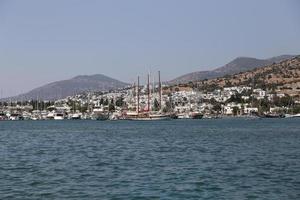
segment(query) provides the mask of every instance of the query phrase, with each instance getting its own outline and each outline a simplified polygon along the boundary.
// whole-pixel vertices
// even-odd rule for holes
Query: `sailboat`
[[[285,118],[293,118],[300,117],[300,113],[294,114],[294,110],[292,106],[292,110],[291,114],[285,114]],[[289,106],[291,107],[292,105],[291,101]],[[292,102],[293,100],[293,96],[291,100]]]
[[[138,76],[137,89],[137,105],[136,112],[129,112],[125,113],[124,119],[131,120],[145,121],[156,120],[164,120],[171,119],[170,115],[161,113],[162,112],[151,112],[150,105],[150,76],[148,73],[147,80],[147,110],[142,112],[140,110],[140,99],[139,95],[140,95],[139,81],[139,77]],[[161,110],[162,95],[162,91],[160,77],[160,71],[158,72],[159,80],[159,110]]]

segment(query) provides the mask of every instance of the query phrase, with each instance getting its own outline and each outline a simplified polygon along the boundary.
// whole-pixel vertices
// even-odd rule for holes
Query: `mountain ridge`
[[[253,88],[257,88],[268,91],[272,93],[278,93],[293,96],[299,99],[300,97],[300,55],[275,63],[270,64],[265,66],[256,68],[248,71],[226,76],[213,79],[205,80],[200,81],[192,83],[192,87],[196,86],[200,90],[211,90],[218,89],[226,87],[232,87],[249,86]]]
[[[130,84],[126,83],[101,74],[95,74],[91,75],[79,75],[69,79],[57,81],[52,82],[33,89],[26,93],[7,98],[1,100],[21,100],[19,99],[26,100],[38,99],[49,100],[55,100],[60,98],[64,98],[68,96],[87,91],[104,91],[121,88],[125,87]]]
[[[236,58],[224,65],[220,67],[218,67],[212,70],[201,71],[197,71],[185,74],[178,77],[167,82],[168,84],[185,83],[192,81],[196,81],[200,80],[216,78],[221,77],[227,75],[231,75],[242,72],[254,69],[258,67],[262,67],[266,65],[279,62],[294,57],[294,55],[279,55],[281,56],[277,56],[265,59],[259,59],[250,57],[246,57],[242,56]]]
[[[62,98],[83,92],[90,91],[106,91],[125,87],[130,84],[111,78],[102,74],[94,74],[92,75],[79,75],[69,79],[59,81],[55,81],[30,90],[29,92],[11,97],[1,99],[1,101],[16,100],[28,100],[37,99],[50,100],[54,100]],[[270,64],[277,63],[287,59],[293,58],[295,55],[282,55],[264,59],[260,59],[248,57],[238,57],[234,59],[230,62],[221,67],[216,68],[212,70],[192,72],[178,77],[170,81],[164,82],[169,85],[173,85],[177,83],[182,83],[193,82],[201,80],[212,79],[247,71]]]

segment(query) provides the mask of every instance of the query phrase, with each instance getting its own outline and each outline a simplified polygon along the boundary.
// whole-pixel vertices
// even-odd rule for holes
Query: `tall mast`
[[[134,81],[132,88],[132,97],[135,98],[136,96],[136,83]]]
[[[162,98],[161,84],[160,71],[158,71],[158,77],[159,81],[158,79],[159,83],[159,89],[158,87],[159,93],[159,108],[161,111],[162,104],[161,106],[162,101],[161,97]]]
[[[152,85],[153,83],[152,90],[152,94],[155,94],[155,76],[153,74],[153,80]]]
[[[38,96],[37,95],[36,106],[36,110],[39,110],[38,100]]]
[[[87,94],[88,99],[87,106],[87,112],[90,113],[90,94],[88,89]]]
[[[139,77],[138,75],[137,86],[137,113],[139,113]]]
[[[147,90],[148,96],[147,109],[149,113],[150,110],[150,76],[148,72],[147,81]]]
[[[73,113],[75,113],[75,102],[76,96],[74,91],[73,100]]]
[[[151,71],[150,70],[148,71],[149,77],[149,89],[150,97],[152,92],[151,89],[151,83],[152,85],[151,81],[152,75],[151,76]]]
[[[1,106],[1,110],[3,108],[2,97],[2,95],[3,91],[1,87],[0,93],[0,97],[1,101],[0,99]]]
[[[22,108],[23,104],[23,92],[21,90],[22,97],[21,95],[21,100],[20,104],[22,105],[20,105]]]
[[[254,76],[252,73],[252,93],[251,104],[251,108],[253,108],[253,103],[254,105],[253,101],[254,103],[254,98],[253,94],[254,88]]]

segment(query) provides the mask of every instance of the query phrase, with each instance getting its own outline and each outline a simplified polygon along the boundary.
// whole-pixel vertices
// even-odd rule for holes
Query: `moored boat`
[[[65,114],[63,113],[55,113],[54,116],[54,120],[64,120],[65,118]]]
[[[77,120],[81,119],[81,113],[73,113],[70,118],[71,119],[73,120]]]
[[[266,118],[283,118],[286,116],[282,114],[268,113],[263,116]]]
[[[203,114],[199,112],[191,112],[189,115],[191,119],[202,119],[203,118]]]
[[[285,114],[285,118],[295,118],[300,117],[300,113],[296,114]]]

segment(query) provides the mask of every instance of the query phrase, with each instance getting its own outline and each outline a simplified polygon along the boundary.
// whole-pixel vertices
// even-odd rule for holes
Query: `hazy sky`
[[[149,70],[156,71],[160,68],[163,80],[170,79],[188,72],[210,69],[223,65],[238,56],[248,56],[260,58],[265,58],[283,54],[300,54],[300,1],[296,0],[206,0],[118,0],[97,1],[87,0],[0,0],[0,91],[2,88],[2,96],[6,96],[27,91],[35,87],[57,80],[68,79],[76,75],[101,73],[123,81],[132,82],[138,74],[144,76]]]

